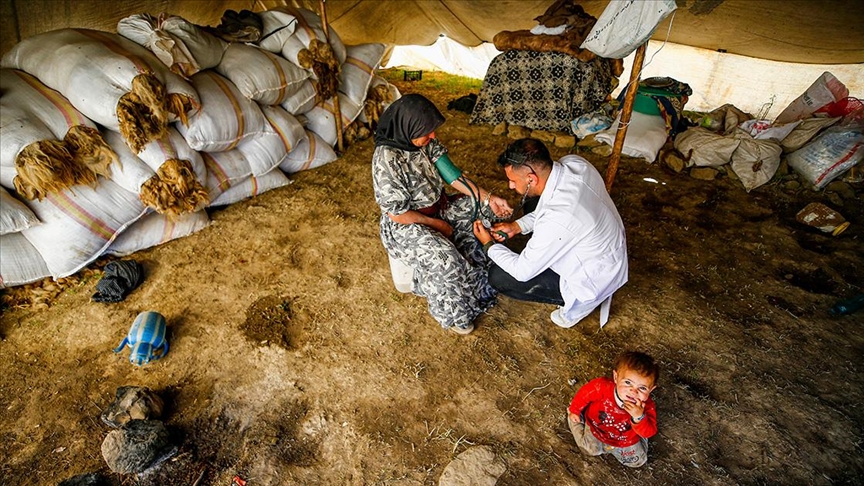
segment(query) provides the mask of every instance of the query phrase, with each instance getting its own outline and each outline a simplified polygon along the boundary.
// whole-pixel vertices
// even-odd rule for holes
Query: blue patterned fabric
[[[163,357],[168,353],[169,347],[166,335],[167,329],[166,318],[157,312],[151,311],[140,312],[134,321],[127,335],[113,352],[120,353],[128,344],[131,348],[130,357],[130,363],[140,366]],[[156,353],[161,350],[158,356]]]

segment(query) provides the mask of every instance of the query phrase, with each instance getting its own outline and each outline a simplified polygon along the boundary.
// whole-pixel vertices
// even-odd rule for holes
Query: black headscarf
[[[408,151],[416,151],[421,148],[414,145],[411,140],[428,135],[444,123],[445,118],[430,100],[419,94],[408,94],[398,99],[389,106],[380,117],[375,134],[375,144],[389,146]]]

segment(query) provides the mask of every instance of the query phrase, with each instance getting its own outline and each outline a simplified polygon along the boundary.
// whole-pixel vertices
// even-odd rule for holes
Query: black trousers
[[[512,298],[519,300],[558,305],[563,306],[564,302],[560,292],[560,276],[549,268],[528,282],[521,282],[515,279],[509,274],[493,263],[489,270],[488,282],[500,293]]]

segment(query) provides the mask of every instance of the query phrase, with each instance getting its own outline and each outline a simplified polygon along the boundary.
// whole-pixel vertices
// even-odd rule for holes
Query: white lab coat
[[[516,221],[524,234],[533,233],[524,250],[518,255],[503,245],[492,245],[487,254],[498,266],[519,281],[527,281],[550,268],[560,276],[560,289],[564,302],[564,316],[568,321],[575,322],[583,318],[626,283],[628,276],[626,241],[622,220],[605,188],[604,182],[598,171],[584,159],[575,155],[568,155],[555,162],[536,209]]]

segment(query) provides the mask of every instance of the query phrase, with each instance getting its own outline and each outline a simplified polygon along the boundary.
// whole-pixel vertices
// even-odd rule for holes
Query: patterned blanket
[[[612,61],[600,58],[587,62],[582,62],[572,56],[555,52],[540,52],[520,50],[509,50],[497,56],[490,64],[471,118],[471,124],[484,123],[494,125],[504,122],[538,130],[569,132],[571,121],[598,108],[613,90],[615,78],[612,73]]]

